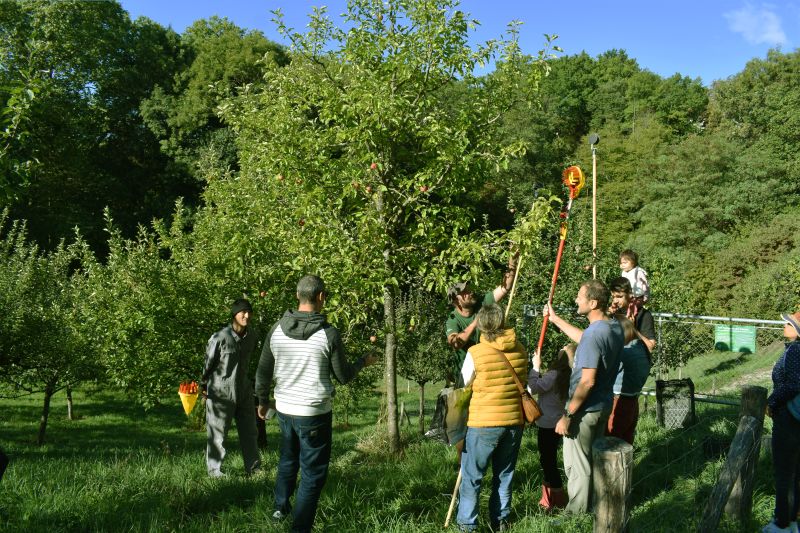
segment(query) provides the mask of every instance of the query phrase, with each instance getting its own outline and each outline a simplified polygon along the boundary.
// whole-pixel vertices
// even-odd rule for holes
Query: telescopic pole
[[[597,278],[596,268],[597,264],[597,169],[596,146],[599,141],[599,135],[592,133],[589,138],[592,155],[592,241],[592,271],[593,279]]]
[[[552,302],[558,277],[561,260],[566,240],[569,216],[573,201],[577,197],[585,182],[584,174],[580,168],[576,166],[570,166],[563,173],[563,182],[569,189],[569,198],[567,203],[559,215],[561,219],[559,234],[560,240],[549,293],[547,302],[548,306],[552,306]],[[537,353],[541,354],[549,318],[549,314],[544,314],[539,340],[537,346]]]

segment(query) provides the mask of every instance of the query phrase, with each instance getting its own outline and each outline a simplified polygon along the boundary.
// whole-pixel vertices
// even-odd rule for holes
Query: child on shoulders
[[[650,288],[646,271],[638,265],[638,254],[632,250],[626,249],[620,253],[619,257],[620,261],[621,276],[629,280],[632,290],[632,297],[631,302],[627,311],[627,316],[632,319],[637,315],[639,310],[650,300]]]

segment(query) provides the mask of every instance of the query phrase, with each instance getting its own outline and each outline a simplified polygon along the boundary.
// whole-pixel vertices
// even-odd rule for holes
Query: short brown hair
[[[314,304],[320,294],[325,293],[325,286],[323,281],[319,276],[313,275],[306,275],[300,279],[297,285],[297,298],[301,304]]]
[[[594,300],[598,303],[597,308],[604,311],[608,308],[608,304],[610,299],[610,291],[602,281],[595,279],[587,281],[581,286],[586,288],[586,296],[588,300]]]
[[[636,330],[634,322],[630,319],[623,313],[617,313],[614,317],[621,326],[623,330],[624,334],[625,343],[627,344],[637,338]]]

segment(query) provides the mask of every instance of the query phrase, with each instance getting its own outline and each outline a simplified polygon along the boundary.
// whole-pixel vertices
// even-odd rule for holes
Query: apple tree
[[[546,70],[546,50],[535,59],[524,55],[518,46],[516,26],[512,23],[506,36],[473,48],[468,39],[475,24],[454,0],[351,0],[338,27],[321,8],[311,14],[307,33],[299,33],[286,26],[279,11],[275,18],[280,34],[289,41],[289,64],[281,66],[268,56],[264,61],[264,83],[246,88],[219,108],[238,135],[241,171],[235,175],[210,180],[205,196],[207,205],[197,224],[212,227],[220,239],[250,239],[248,251],[233,262],[253,262],[278,284],[310,271],[326,279],[331,293],[327,306],[332,322],[342,325],[377,322],[385,340],[384,376],[387,394],[388,432],[391,451],[400,450],[396,394],[396,299],[400,290],[420,281],[432,290],[442,290],[455,274],[434,266],[454,263],[476,275],[508,250],[475,222],[474,207],[465,201],[466,195],[482,187],[488,175],[525,151],[523,142],[502,143],[497,129],[504,113],[522,97],[533,103],[539,80]],[[493,74],[480,78],[475,70],[496,61]]]
[[[408,379],[417,383],[419,387],[419,432],[424,435],[425,429],[425,387],[426,383],[442,380],[448,371],[448,354],[449,348],[444,341],[442,318],[446,313],[445,301],[437,295],[426,292],[422,289],[416,288],[399,296],[395,310],[397,338],[397,356],[399,373]]]
[[[19,221],[9,223],[7,210],[0,214],[0,301],[3,311],[0,317],[0,397],[14,397],[43,392],[43,400],[37,442],[43,445],[50,412],[51,399],[56,392],[98,375],[100,367],[90,329],[85,324],[85,303],[89,287],[86,267],[95,260],[87,245],[79,236],[72,244],[60,243],[54,251],[44,252],[29,241],[25,224]]]
[[[106,211],[109,253],[104,264],[96,263],[90,270],[89,280],[92,290],[88,297],[88,305],[94,312],[87,313],[86,323],[95,333],[97,345],[109,384],[134,396],[137,402],[146,407],[154,406],[168,393],[175,392],[180,381],[198,378],[201,371],[206,341],[214,331],[223,325],[227,318],[228,301],[220,294],[212,280],[179,261],[179,250],[173,251],[157,232],[142,228],[134,239],[124,239]],[[181,224],[178,209],[175,224]]]

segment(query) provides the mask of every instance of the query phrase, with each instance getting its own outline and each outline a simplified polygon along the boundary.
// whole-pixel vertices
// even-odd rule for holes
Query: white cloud
[[[771,6],[766,4],[756,7],[748,3],[740,9],[728,12],[723,15],[728,21],[729,27],[733,32],[741,34],[750,44],[767,44],[771,46],[785,45],[789,42],[783,29],[780,17],[776,14]]]

